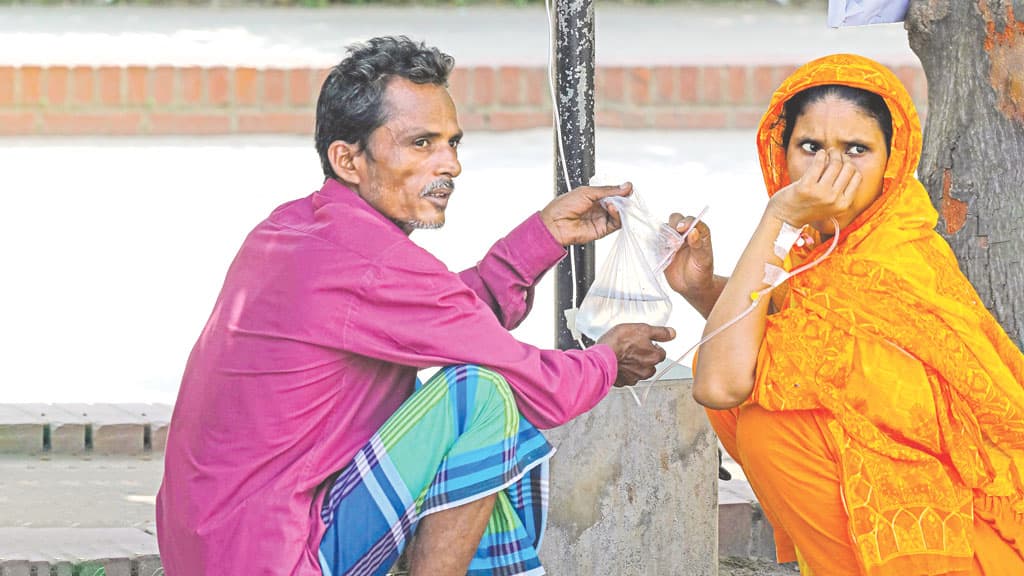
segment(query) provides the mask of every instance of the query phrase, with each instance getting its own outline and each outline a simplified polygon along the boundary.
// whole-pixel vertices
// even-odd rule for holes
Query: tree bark
[[[986,305],[1019,347],[1024,347],[1024,137],[1024,21],[1024,0],[912,0],[906,21],[910,44],[922,63],[928,81],[928,105],[924,136],[924,149],[918,172],[940,214],[939,231],[952,246],[962,268]]]

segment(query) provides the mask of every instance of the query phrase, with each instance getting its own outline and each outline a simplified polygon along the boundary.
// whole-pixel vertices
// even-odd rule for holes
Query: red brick
[[[31,112],[0,112],[0,135],[31,135],[36,133],[35,126],[35,115]]]
[[[125,70],[126,92],[126,102],[130,105],[143,105],[148,103],[147,99],[149,95],[148,85],[150,69],[140,66],[130,66]]]
[[[723,102],[722,86],[723,82],[723,69],[715,66],[706,66],[701,69],[700,82],[702,89],[702,97],[699,101],[710,104],[719,104]]]
[[[543,68],[530,68],[525,70],[525,101],[527,105],[549,108],[550,96],[550,88],[547,70]]]
[[[654,83],[653,102],[659,104],[667,104],[677,102],[676,75],[672,67],[660,66],[653,68],[652,73]]]
[[[724,98],[722,86],[725,83],[723,77],[725,72],[722,68],[715,66],[708,66],[700,69],[700,101],[706,104],[715,105],[722,104]]]
[[[332,69],[328,68],[329,69],[317,70],[314,71],[314,75],[311,98],[314,103],[318,101],[321,90],[324,83],[328,77]]]
[[[727,81],[728,85],[728,93],[729,102],[736,104],[747,102],[747,83],[748,68],[744,66],[729,66],[726,70]]]
[[[99,99],[102,104],[110,106],[116,106],[121,104],[122,100],[122,69],[118,67],[103,67],[97,70],[99,85]]]
[[[287,76],[288,80],[288,100],[291,105],[298,106],[308,106],[311,102],[311,96],[313,89],[313,75],[310,69],[303,68],[289,70]]]
[[[521,69],[517,67],[501,67],[498,71],[498,83],[499,103],[505,105],[515,105],[521,103]],[[492,124],[494,119],[492,118]]]
[[[732,122],[729,128],[738,129],[750,129],[758,127],[765,110],[758,108],[742,108],[734,110]]]
[[[42,115],[42,131],[48,134],[77,135],[115,135],[138,134],[141,124],[141,114],[137,112],[100,114],[82,113],[48,112]]]
[[[696,103],[698,100],[698,90],[700,75],[700,69],[693,66],[684,66],[677,69],[678,81],[678,88],[679,100],[684,103]]]
[[[782,65],[780,66],[775,66],[774,69],[776,89],[800,67],[793,65]]]
[[[176,69],[169,67],[158,67],[153,72],[153,79],[152,98],[155,103],[159,105],[165,105],[173,103],[176,99]]]
[[[185,113],[181,114],[163,113],[153,113],[148,116],[149,122],[149,132],[155,134],[227,134],[231,132],[231,118],[226,114],[205,114]]]
[[[234,70],[234,103],[242,105],[251,105],[257,102],[259,72],[255,68],[247,67],[241,67]]]
[[[46,69],[46,99],[48,104],[53,105],[58,105],[66,103],[68,96],[69,71],[67,67],[57,66],[55,67],[50,67]]]
[[[32,105],[37,105],[41,103],[43,90],[42,71],[41,67],[32,66],[27,67],[23,67],[19,69],[20,83],[20,103]]]
[[[188,105],[197,105],[202,103],[203,95],[203,81],[204,71],[201,67],[194,67],[180,68],[177,70],[181,89],[181,103]]]
[[[494,69],[487,67],[475,67],[472,72],[472,98],[471,100],[474,105],[489,105],[495,102],[495,78]]]
[[[599,68],[596,73],[595,86],[596,99],[601,103],[625,103],[625,69],[618,67],[607,67],[605,68]]]
[[[313,113],[243,113],[238,116],[238,125],[237,132],[242,133],[294,134],[313,135],[315,121]]]
[[[0,106],[9,106],[13,104],[14,100],[16,69],[12,67],[5,67],[0,67]]]
[[[285,71],[278,69],[268,69],[263,71],[263,93],[262,104],[283,105],[285,101],[286,87],[286,82]]]
[[[552,115],[542,112],[502,111],[496,111],[489,114],[489,127],[494,130],[518,130],[532,128],[552,126]]]
[[[779,82],[775,75],[776,68],[771,66],[756,66],[753,70],[753,78],[751,98],[752,102],[754,103],[767,105]]]
[[[645,128],[650,127],[646,115],[637,112],[617,110],[600,110],[595,112],[595,125],[608,128]]]
[[[645,105],[650,103],[650,79],[651,73],[648,68],[636,67],[629,70],[629,101],[635,105]]]
[[[484,129],[488,126],[486,115],[480,113],[474,112],[463,111],[458,113],[459,123],[463,130],[472,131]]]
[[[457,107],[469,104],[469,87],[468,70],[459,68],[452,71],[449,77],[448,86],[449,93]]]
[[[660,129],[693,130],[722,129],[728,127],[728,116],[725,110],[699,109],[680,109],[667,112],[660,112],[655,115],[654,126]]]
[[[75,104],[85,105],[92,104],[95,98],[95,91],[94,70],[90,67],[76,67],[71,70],[72,84],[72,102]]]
[[[207,94],[207,103],[214,106],[224,106],[229,104],[231,95],[231,88],[230,84],[232,71],[225,67],[214,67],[206,70]]]

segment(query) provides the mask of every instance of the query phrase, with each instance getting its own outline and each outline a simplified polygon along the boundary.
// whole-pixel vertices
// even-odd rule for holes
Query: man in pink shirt
[[[358,44],[326,78],[317,105],[316,144],[326,179],[321,190],[278,207],[247,236],[228,272],[214,309],[190,356],[171,423],[157,508],[158,537],[164,566],[169,576],[287,574],[384,574],[412,537],[409,555],[413,574],[544,574],[536,556],[546,512],[546,463],[553,450],[536,429],[561,425],[592,408],[610,389],[652,376],[665,353],[656,343],[673,338],[672,329],[636,324],[617,326],[586,351],[541,350],[518,341],[508,333],[530,312],[535,284],[565,253],[565,246],[599,239],[618,228],[618,219],[600,206],[599,199],[630,193],[630,187],[582,187],[559,197],[493,245],[477,266],[456,274],[407,238],[414,229],[440,227],[459,172],[458,144],[462,134],[446,84],[454,60],[437,50],[398,36]],[[417,369],[445,366],[425,385],[416,380]]]

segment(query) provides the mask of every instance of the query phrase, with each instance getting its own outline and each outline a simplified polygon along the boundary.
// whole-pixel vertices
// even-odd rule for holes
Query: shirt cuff
[[[560,261],[567,253],[566,249],[557,241],[548,229],[537,212],[514,229],[505,237],[505,241],[513,249],[509,251],[510,257],[514,259],[512,263],[516,270],[525,277],[534,282],[548,270]]]

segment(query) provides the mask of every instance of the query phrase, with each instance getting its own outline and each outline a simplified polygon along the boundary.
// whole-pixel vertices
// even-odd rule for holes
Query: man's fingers
[[[593,201],[598,201],[605,198],[615,196],[627,196],[632,193],[632,185],[629,181],[617,186],[583,186],[575,190],[582,190],[585,195]]]
[[[674,328],[663,326],[649,326],[648,335],[651,341],[663,342],[672,341],[676,335]]]

